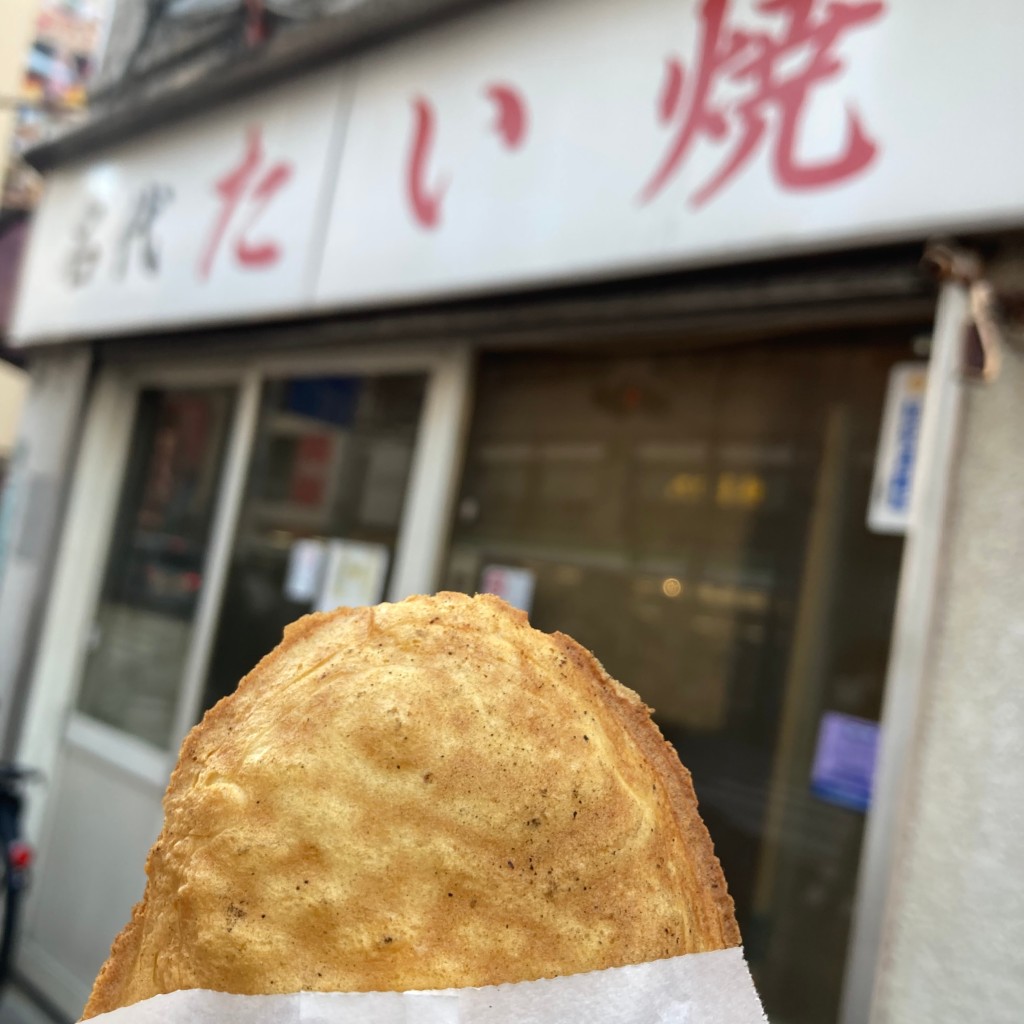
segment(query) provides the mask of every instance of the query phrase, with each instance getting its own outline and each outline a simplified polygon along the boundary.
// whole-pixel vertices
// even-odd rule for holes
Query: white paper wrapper
[[[560,978],[487,987],[392,993],[305,993],[275,996],[241,996],[191,989],[157,997],[91,1019],[94,1024],[394,1024],[761,1024],[766,1020],[740,948],[673,958]]]

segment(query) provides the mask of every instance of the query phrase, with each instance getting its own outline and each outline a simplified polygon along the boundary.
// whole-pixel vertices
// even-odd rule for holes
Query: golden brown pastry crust
[[[399,990],[487,985],[594,970],[740,944],[732,905],[687,773],[636,694],[611,679],[592,655],[566,636],[533,631],[522,614],[494,597],[443,594],[375,607],[309,615],[286,629],[284,640],[188,735],[165,797],[165,826],[147,861],[147,892],[114,945],[85,1009],[85,1018],[177,988],[206,988],[238,993]]]

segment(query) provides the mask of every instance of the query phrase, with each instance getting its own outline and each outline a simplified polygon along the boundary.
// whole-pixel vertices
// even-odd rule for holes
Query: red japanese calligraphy
[[[208,279],[225,233],[243,200],[247,200],[252,212],[244,221],[234,241],[233,249],[235,257],[240,265],[247,268],[260,268],[274,264],[281,256],[280,246],[273,241],[251,242],[247,236],[272,198],[291,178],[294,169],[288,162],[280,161],[273,164],[256,180],[264,164],[262,133],[260,127],[251,127],[247,134],[246,152],[238,166],[216,182],[214,188],[224,202],[200,262],[199,273],[202,279]]]
[[[512,150],[519,148],[524,142],[527,124],[526,106],[522,98],[514,88],[503,84],[492,84],[485,89],[486,95],[494,102],[496,109],[496,119],[493,127],[506,148]]]
[[[432,103],[420,95],[413,100],[413,128],[412,141],[406,166],[405,187],[408,203],[414,219],[422,228],[435,229],[440,225],[442,202],[453,179],[450,174],[439,177],[433,185],[428,184],[429,168],[437,127],[437,116]],[[528,120],[526,103],[515,88],[506,84],[490,84],[483,90],[488,99],[494,104],[496,117],[492,127],[504,147],[509,150],[519,149],[525,141]]]
[[[884,12],[884,3],[873,0],[819,4],[817,0],[761,0],[756,9],[763,14],[781,16],[783,29],[775,34],[727,27],[728,0],[704,0],[700,13],[698,55],[689,70],[675,56],[668,61],[657,111],[663,123],[675,122],[676,130],[659,166],[639,195],[642,202],[653,200],[679,170],[700,137],[715,143],[732,142],[731,149],[720,169],[689,198],[695,208],[707,202],[740,171],[753,156],[772,125],[775,131],[771,156],[773,174],[782,187],[793,190],[816,188],[845,180],[865,170],[879,149],[867,134],[856,112],[847,107],[845,143],[836,158],[806,164],[797,156],[799,127],[812,89],[837,75],[844,66],[833,50],[843,33],[876,20]],[[717,85],[747,88],[740,98],[724,100],[717,97]]]
[[[430,190],[425,182],[427,167],[435,132],[435,114],[431,104],[420,96],[413,101],[415,123],[412,148],[407,168],[407,192],[414,217],[423,227],[432,228],[439,225],[441,202],[450,180],[446,179]]]

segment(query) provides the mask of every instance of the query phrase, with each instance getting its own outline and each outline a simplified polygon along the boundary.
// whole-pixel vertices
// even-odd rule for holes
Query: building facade
[[[535,626],[573,634],[648,702],[689,770],[734,897],[748,957],[771,1020],[783,1023],[942,1020],[1017,1020],[1024,1007],[1017,957],[1024,905],[1011,880],[1024,835],[1015,800],[1020,771],[1008,756],[1024,730],[1014,672],[1024,641],[1012,611],[1024,555],[1017,537],[1022,480],[1015,442],[1021,383],[1016,324],[1024,152],[993,105],[1023,77],[1008,26],[1022,17],[1007,0],[984,0],[985,18],[936,17],[924,3],[788,4],[526,1],[476,5],[434,25],[348,19],[328,16],[315,66],[261,17],[238,23],[257,45],[245,61],[207,50],[205,72],[119,102],[34,156],[49,181],[32,233],[13,332],[33,375],[6,522],[0,608],[7,748],[48,775],[28,822],[41,851],[18,967],[70,1019],[142,888],[144,856],[161,823],[160,798],[183,735],[305,611],[443,589],[496,592],[529,611]],[[951,52],[962,52],[972,85],[947,73]]]

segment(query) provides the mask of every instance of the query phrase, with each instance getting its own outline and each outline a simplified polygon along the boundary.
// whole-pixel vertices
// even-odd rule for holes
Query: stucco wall
[[[878,983],[873,1024],[965,1024],[1020,1024],[1024,1019],[1024,355],[1006,354],[1001,378],[993,386],[970,388],[966,397],[960,451],[953,485],[944,570],[930,662],[922,701],[920,743],[891,897],[883,964]]]

